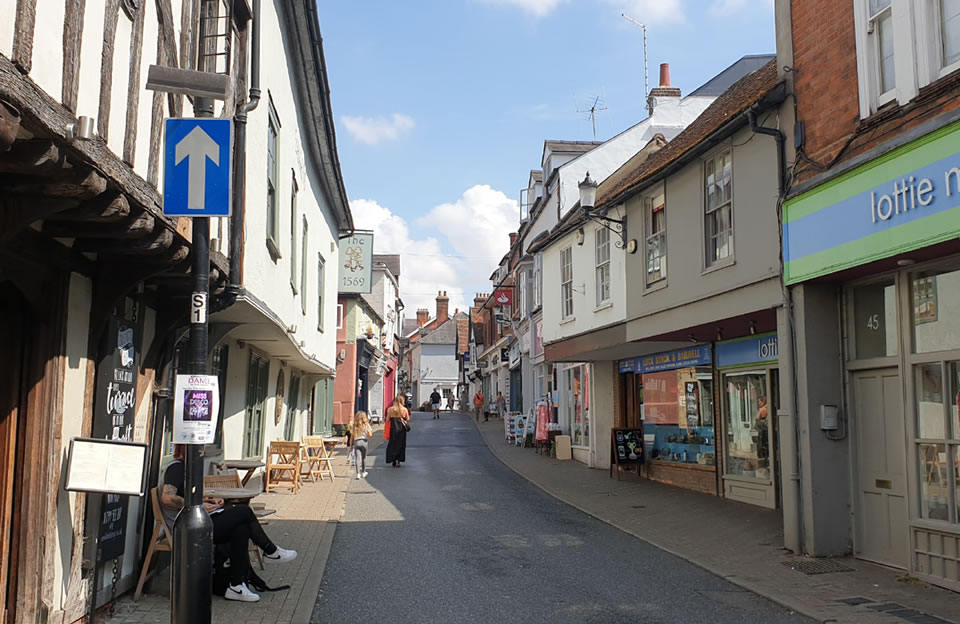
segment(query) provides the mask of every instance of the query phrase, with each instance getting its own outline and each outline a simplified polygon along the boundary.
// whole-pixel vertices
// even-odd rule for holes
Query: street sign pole
[[[212,615],[213,523],[203,507],[203,444],[186,444],[184,506],[173,527],[173,540],[171,594],[171,624],[210,624]],[[192,287],[189,334],[188,373],[196,375],[207,375],[209,275],[209,218],[205,216],[192,218]],[[213,117],[214,103],[211,98],[197,97],[194,101],[195,117]],[[203,2],[199,22],[199,39],[201,47],[208,45],[207,28],[210,16],[206,15],[210,2]],[[190,184],[197,184],[196,169],[206,167],[206,157],[194,153],[190,157]],[[202,72],[209,72],[211,57],[201,48],[198,69]],[[203,188],[188,187],[188,193],[204,192]]]

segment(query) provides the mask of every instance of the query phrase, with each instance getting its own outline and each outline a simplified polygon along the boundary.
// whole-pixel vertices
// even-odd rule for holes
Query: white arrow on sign
[[[196,126],[182,139],[178,142],[175,148],[175,164],[179,165],[185,158],[189,158],[188,171],[187,208],[193,210],[203,210],[205,206],[205,183],[206,157],[219,167],[219,146],[200,126]]]

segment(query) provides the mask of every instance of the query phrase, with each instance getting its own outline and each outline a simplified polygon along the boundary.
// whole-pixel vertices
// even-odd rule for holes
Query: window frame
[[[318,253],[318,322],[317,329],[322,333],[324,330],[324,306],[325,284],[325,260],[322,253]]]
[[[596,306],[601,306],[610,302],[612,297],[611,286],[611,256],[610,231],[607,227],[598,226],[594,234],[594,250],[596,289]]]
[[[270,363],[269,359],[251,349],[248,365],[247,391],[245,399],[245,420],[243,436],[243,457],[262,457],[266,425],[266,406],[269,389],[269,381]],[[257,378],[252,378],[255,373]]]
[[[298,212],[297,208],[298,192],[299,191],[295,172],[292,172],[291,181],[290,225],[290,284],[295,297],[299,291],[297,245],[297,230]]]
[[[645,283],[647,287],[665,283],[667,276],[667,218],[665,200],[665,193],[661,192],[652,197],[644,198],[644,265]],[[653,240],[655,236],[659,241],[657,245],[659,264],[659,275],[651,279],[650,258],[650,252]],[[655,221],[654,216],[657,212],[662,213],[662,227],[658,232],[653,231]]]
[[[701,187],[704,192],[702,196],[703,208],[701,221],[703,230],[703,264],[705,272],[724,267],[734,263],[735,259],[735,235],[734,213],[735,205],[733,149],[728,145],[711,153],[704,159],[702,164]],[[707,164],[712,161],[715,167],[718,160],[721,164],[725,155],[729,155],[730,167],[730,197],[713,208],[709,208],[709,188],[707,172]],[[724,256],[711,259],[711,241],[718,236],[719,231],[712,236],[708,224],[714,216],[720,213],[725,207],[729,208],[728,246],[730,251]]]
[[[308,220],[304,214],[302,218],[301,251],[301,265],[300,286],[301,310],[304,317],[307,313],[308,283],[308,268],[309,246],[308,238],[309,230]]]
[[[944,52],[943,25],[942,0],[933,0],[931,10],[933,14],[933,23],[936,34],[936,43],[937,73],[936,77],[941,78],[960,69],[960,55],[952,62],[947,62]]]
[[[573,317],[573,273],[572,246],[568,246],[560,250],[560,280],[561,288],[560,293],[561,319],[566,320]]]
[[[344,325],[344,304],[338,303],[337,306],[337,330],[343,329]]]
[[[542,253],[538,253],[535,257],[534,261],[533,290],[533,308],[532,312],[542,307]]]
[[[267,140],[266,218],[266,244],[272,258],[275,262],[282,257],[279,245],[279,199],[280,191],[279,178],[280,122],[271,97],[268,93]]]

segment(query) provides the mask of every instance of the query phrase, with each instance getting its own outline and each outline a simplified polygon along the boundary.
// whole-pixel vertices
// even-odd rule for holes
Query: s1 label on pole
[[[196,324],[202,324],[207,322],[207,306],[208,294],[203,292],[194,292],[191,297],[191,323]]]

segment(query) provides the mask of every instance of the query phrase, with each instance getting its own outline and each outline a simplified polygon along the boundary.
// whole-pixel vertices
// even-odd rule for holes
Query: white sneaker
[[[294,550],[285,549],[277,546],[277,550],[272,554],[263,554],[263,559],[275,562],[289,562],[295,560],[297,556],[297,552]]]
[[[356,474],[355,479],[359,480],[360,478],[361,480],[361,476],[360,474]]]
[[[365,471],[360,475],[364,478],[366,478],[368,476],[368,472],[366,471]]]
[[[224,598],[228,600],[244,601],[249,602],[255,602],[260,600],[260,596],[249,589],[244,582],[236,586],[232,585],[228,586],[225,593]]]

